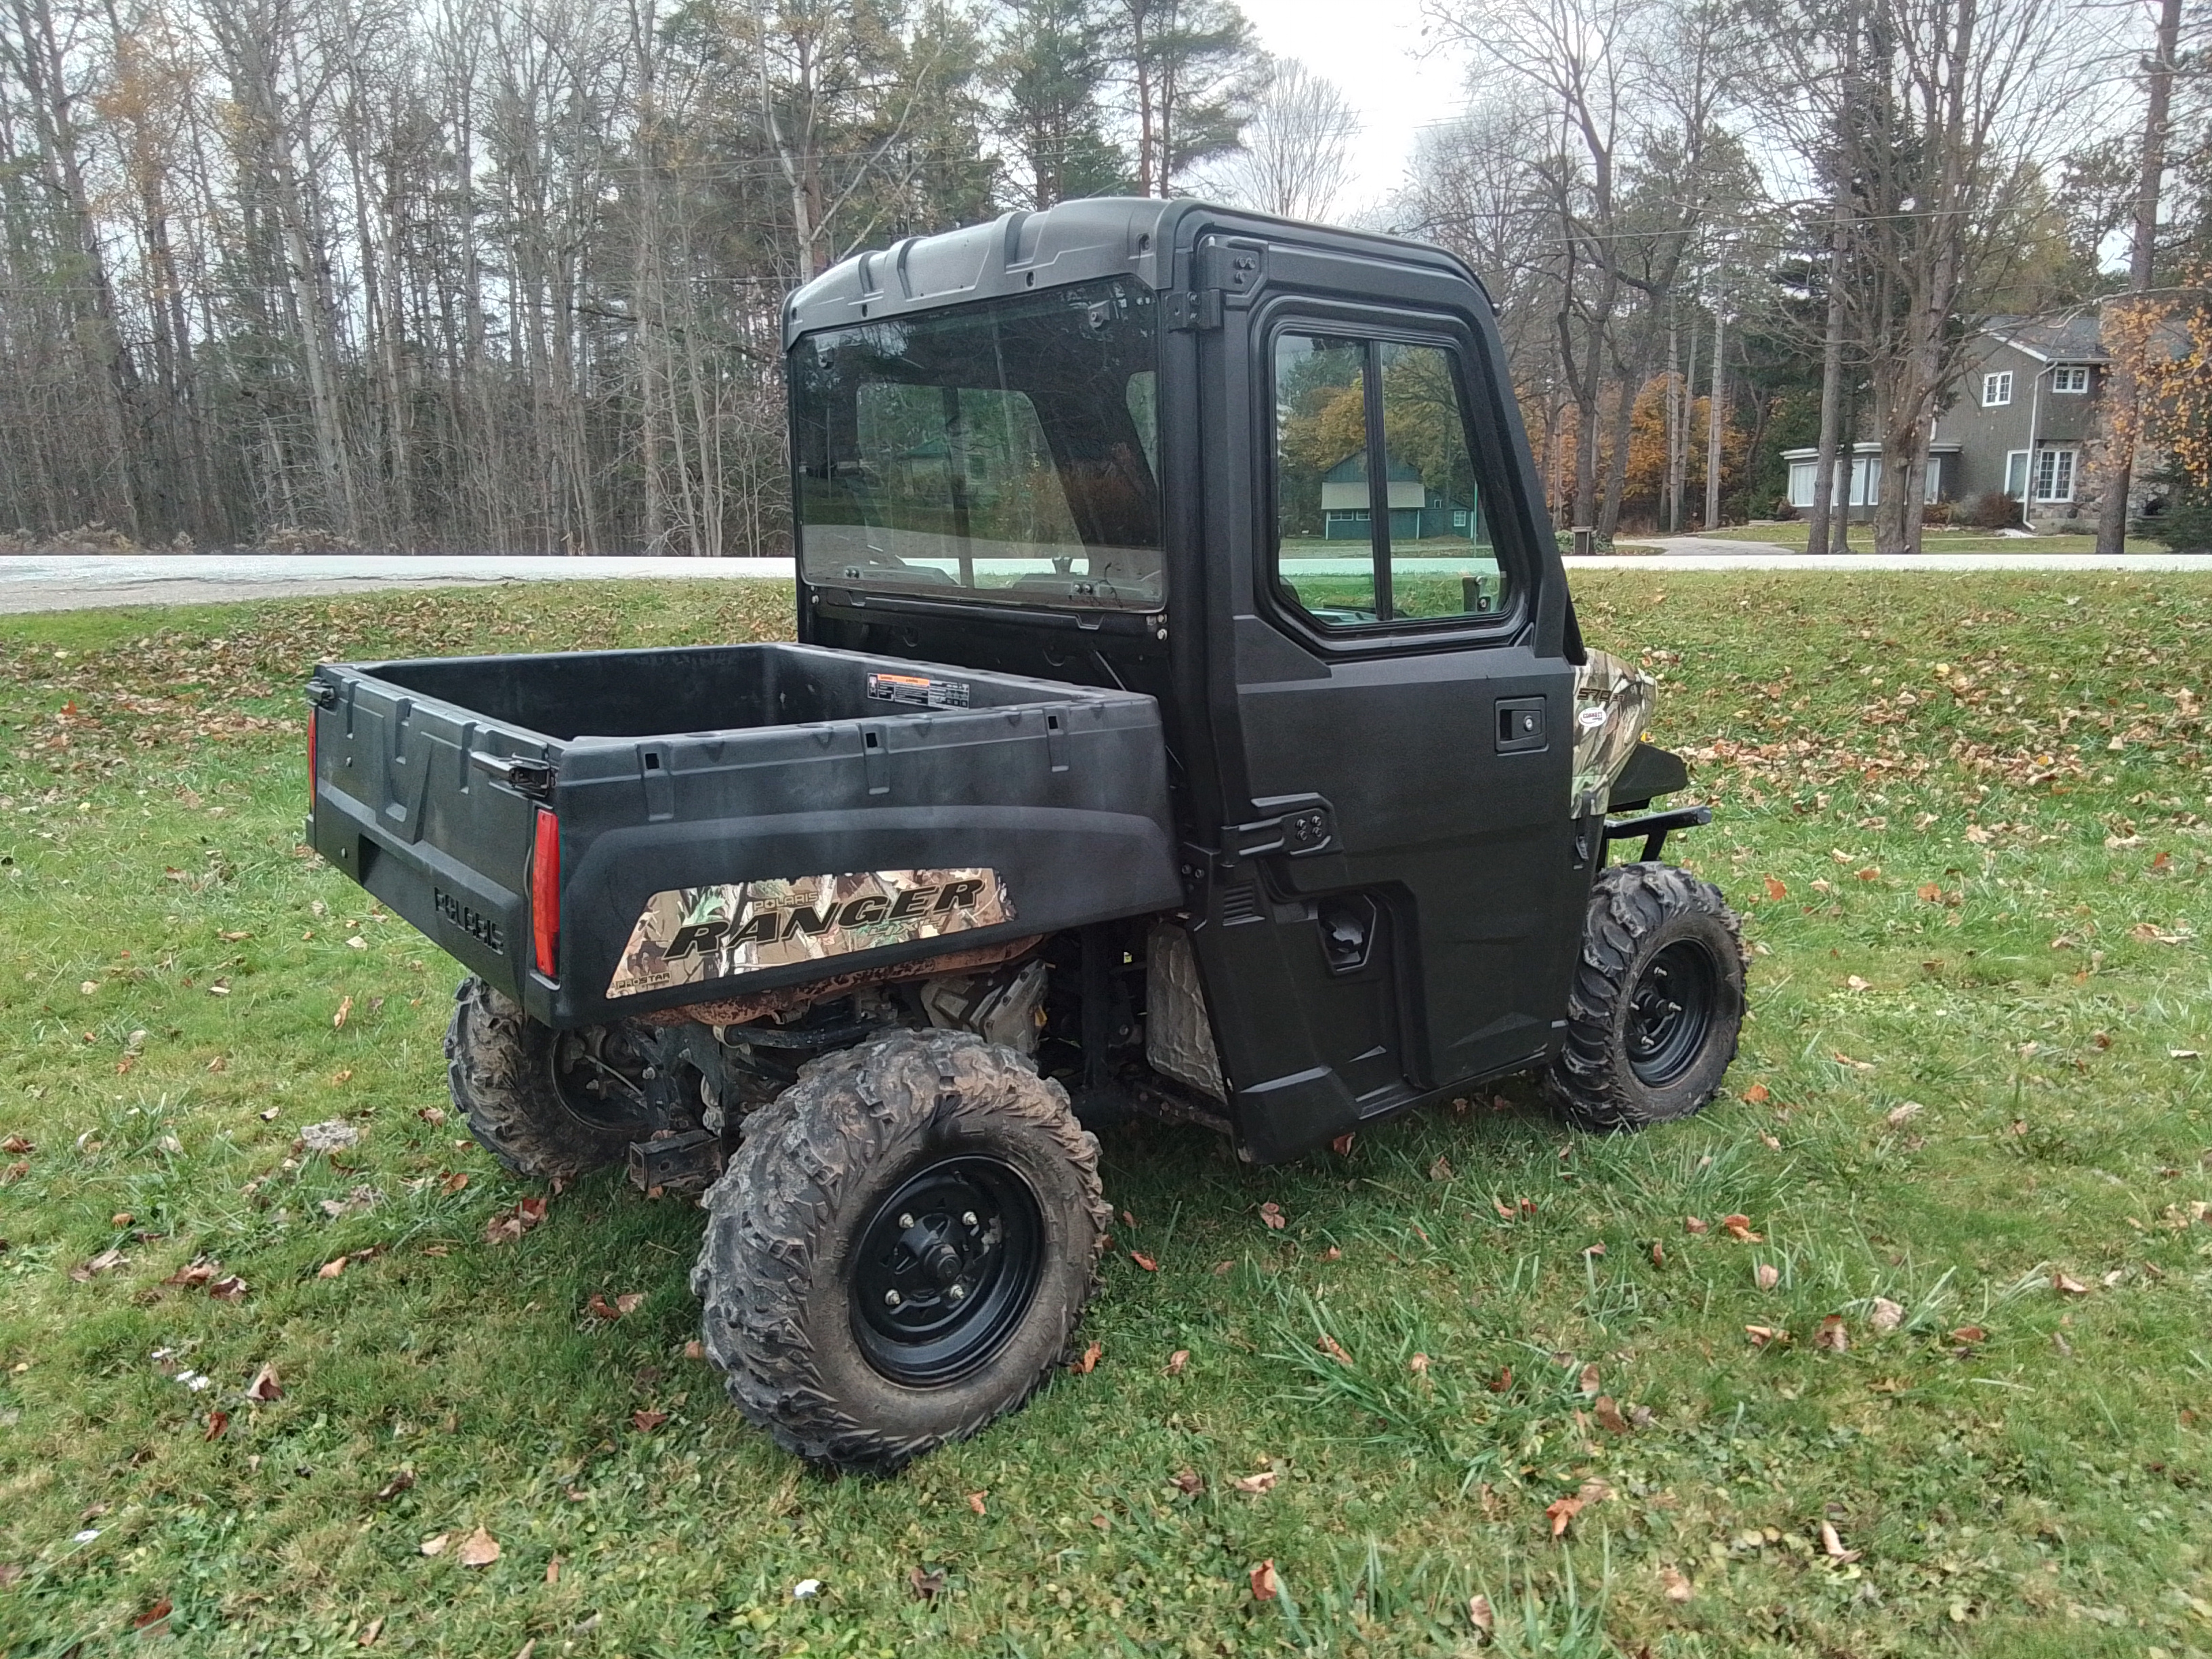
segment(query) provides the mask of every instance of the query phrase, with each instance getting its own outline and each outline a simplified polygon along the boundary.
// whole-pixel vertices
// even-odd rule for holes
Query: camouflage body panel
[[[1574,747],[1574,764],[1571,795],[1573,817],[1580,818],[1604,811],[1612,783],[1630,759],[1649,721],[1656,702],[1656,683],[1649,675],[1603,651],[1589,650],[1586,662],[1576,670]]]
[[[1012,921],[1016,914],[1003,880],[989,867],[823,874],[664,890],[653,895],[638,919],[607,988],[610,999],[726,979],[751,971],[818,961]]]

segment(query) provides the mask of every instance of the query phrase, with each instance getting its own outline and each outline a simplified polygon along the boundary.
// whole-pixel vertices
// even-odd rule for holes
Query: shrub
[[[1962,516],[1965,524],[1978,529],[1996,530],[2021,527],[2021,504],[2002,490],[1990,490],[1976,497],[1967,506]]]

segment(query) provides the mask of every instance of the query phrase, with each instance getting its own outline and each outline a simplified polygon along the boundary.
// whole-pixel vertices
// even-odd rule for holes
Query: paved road
[[[631,578],[709,580],[791,578],[791,560],[468,556],[302,555],[0,556],[0,613],[307,596],[368,589],[443,586],[520,581]],[[1665,550],[1657,554],[1567,560],[1570,568],[1686,570],[1730,569],[1979,571],[2000,570],[2178,572],[2212,574],[2212,556],[2134,553],[2118,557],[2028,551],[1885,556],[1867,554],[1812,556],[1740,543],[1679,538],[1654,543]]]

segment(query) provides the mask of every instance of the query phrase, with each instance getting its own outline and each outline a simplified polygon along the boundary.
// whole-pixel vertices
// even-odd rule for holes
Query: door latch
[[[1224,828],[1224,854],[1229,860],[1277,854],[1295,858],[1313,856],[1334,849],[1336,844],[1332,806],[1320,796],[1297,797],[1285,803],[1285,810],[1275,816]]]
[[[1547,749],[1546,698],[1537,696],[1498,700],[1496,703],[1496,750],[1500,753],[1537,751]]]

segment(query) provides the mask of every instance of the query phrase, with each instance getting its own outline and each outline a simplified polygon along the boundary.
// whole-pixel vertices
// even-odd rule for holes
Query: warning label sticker
[[[933,679],[925,677],[872,672],[867,676],[866,696],[871,699],[900,704],[934,708],[968,708],[970,701],[970,687],[967,683]]]

